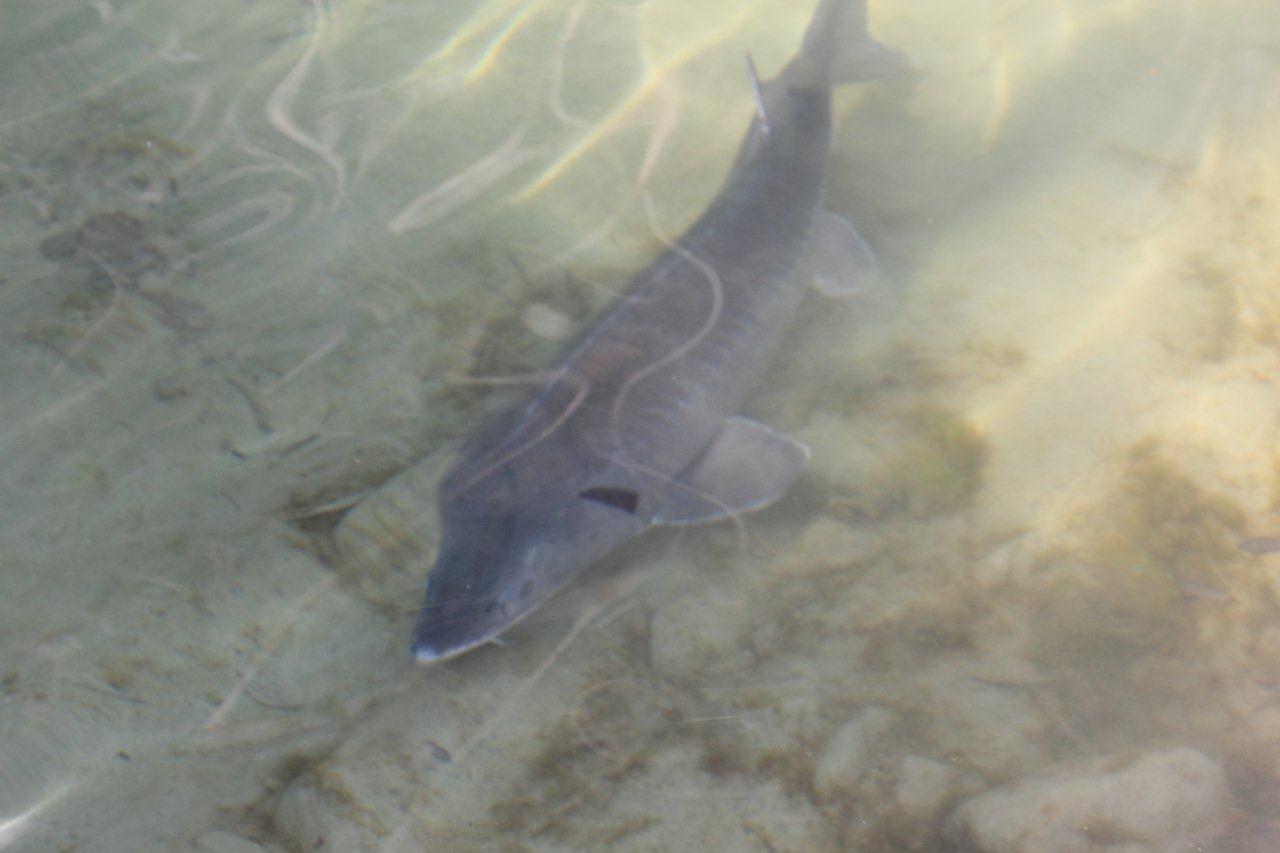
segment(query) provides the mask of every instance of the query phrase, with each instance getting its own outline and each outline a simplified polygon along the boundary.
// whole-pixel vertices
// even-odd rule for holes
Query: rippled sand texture
[[[881,257],[889,290],[858,302],[811,301],[750,413],[810,443],[814,464],[792,497],[744,525],[657,535],[607,565],[496,646],[432,670],[410,665],[406,638],[435,535],[433,480],[493,387],[535,369],[715,192],[753,107],[742,55],[771,75],[797,44],[810,4],[771,0],[197,3],[10,0],[0,30],[0,813],[0,846],[18,850],[577,849],[903,850],[1280,849],[1280,248],[1280,8],[1268,0],[920,0],[877,3],[873,30],[919,59],[919,78],[844,93],[828,204],[856,220]]]

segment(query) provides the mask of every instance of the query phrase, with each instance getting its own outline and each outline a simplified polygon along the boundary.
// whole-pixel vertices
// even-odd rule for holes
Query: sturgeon
[[[443,660],[495,639],[589,566],[653,526],[708,522],[763,508],[785,492],[810,457],[806,446],[736,412],[774,354],[804,294],[805,283],[797,273],[803,255],[816,259],[816,274],[837,282],[859,277],[874,260],[850,224],[820,209],[832,129],[831,90],[838,85],[894,75],[911,67],[905,55],[868,36],[866,0],[820,0],[799,50],[775,79],[759,82],[748,58],[758,108],[723,187],[692,227],[632,278],[616,301],[569,345],[538,385],[482,419],[439,485],[442,538],[412,635],[412,652],[420,663]]]

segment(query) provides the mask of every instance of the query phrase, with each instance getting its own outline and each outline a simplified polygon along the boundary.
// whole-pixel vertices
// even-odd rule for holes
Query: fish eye
[[[638,493],[632,490],[612,487],[592,487],[579,492],[579,497],[588,500],[634,515],[637,509],[640,497]]]

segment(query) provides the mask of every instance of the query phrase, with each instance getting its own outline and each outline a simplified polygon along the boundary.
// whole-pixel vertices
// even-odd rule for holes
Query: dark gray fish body
[[[809,452],[796,442],[734,414],[774,353],[806,289],[795,272],[818,218],[830,138],[832,85],[894,73],[906,65],[902,55],[873,43],[865,32],[865,0],[822,0],[799,53],[776,78],[758,87],[760,108],[726,184],[696,224],[631,281],[621,297],[566,350],[543,385],[490,416],[468,441],[440,487],[443,540],[411,642],[418,661],[450,657],[498,636],[585,568],[652,525],[704,522],[763,507],[777,498],[801,470]]]

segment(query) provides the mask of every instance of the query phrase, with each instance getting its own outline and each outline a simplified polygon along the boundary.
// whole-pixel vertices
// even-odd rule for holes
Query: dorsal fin
[[[770,129],[763,91],[760,79],[752,57],[747,52],[746,61],[748,73],[756,103],[758,117],[762,133],[768,137]]]

